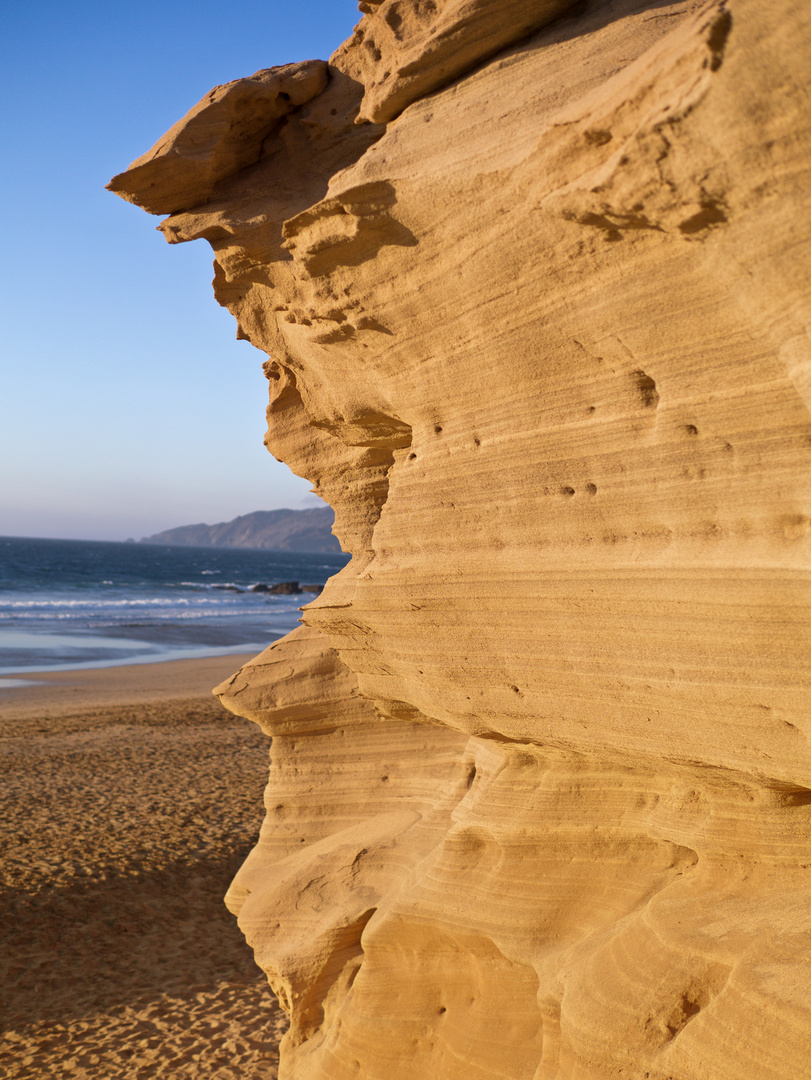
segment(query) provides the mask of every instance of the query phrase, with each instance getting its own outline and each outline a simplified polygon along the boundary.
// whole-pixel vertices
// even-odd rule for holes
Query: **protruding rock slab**
[[[502,0],[497,5],[490,0],[374,0],[359,5],[367,15],[345,48],[352,61],[352,70],[366,88],[357,122],[385,123],[393,119],[411,103],[451,82],[503,48],[545,25],[568,10],[578,6],[578,0]],[[341,51],[335,59],[340,62]]]
[[[176,124],[145,154],[132,163],[127,170],[110,181],[108,189],[152,213],[161,214],[178,212],[208,202],[217,182],[256,162],[261,155],[263,143],[285,116],[323,91],[328,80],[327,65],[321,61],[307,61],[259,71],[250,77],[233,81],[213,89]]]

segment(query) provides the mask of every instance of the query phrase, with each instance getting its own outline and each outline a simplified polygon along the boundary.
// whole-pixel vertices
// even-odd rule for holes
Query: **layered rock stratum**
[[[227,898],[292,1022],[280,1053],[285,1080],[610,1080],[797,1080],[811,1076],[811,772],[808,668],[811,534],[811,372],[809,286],[811,13],[793,0],[588,0],[364,0],[359,27],[329,61],[286,65],[216,89],[111,188],[166,220],[160,227],[170,244],[205,237],[215,250],[215,296],[268,361],[268,446],[336,509],[335,530],[352,561],[304,611],[304,624],[217,688],[224,704],[274,737],[263,833]]]

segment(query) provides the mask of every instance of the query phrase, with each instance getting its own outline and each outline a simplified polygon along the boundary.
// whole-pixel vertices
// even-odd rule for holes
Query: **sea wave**
[[[80,599],[17,600],[9,601],[0,601],[0,613],[5,609],[11,610],[20,609],[44,609],[53,610],[63,608],[78,609],[85,608],[166,607],[191,604],[191,600],[183,598],[162,598],[156,597],[116,599],[97,597],[96,598]]]
[[[154,596],[114,598],[103,596],[71,598],[29,599],[0,600],[0,615],[3,611],[32,610],[53,610],[65,609],[76,610],[106,608],[164,608],[207,605],[216,606],[228,602],[230,597],[243,596],[252,604],[285,604],[295,601],[300,604],[302,600],[301,594],[252,594],[249,587],[225,584],[201,589],[200,595],[192,597],[175,596],[163,597]]]
[[[246,550],[220,550],[174,549],[109,543],[13,540],[4,541],[0,561],[0,670],[29,670],[32,665],[94,666],[98,663],[128,663],[134,655],[162,659],[201,650],[210,655],[236,649],[255,650],[293,629],[300,620],[298,609],[312,598],[306,595],[251,592],[252,585],[290,581],[323,582],[346,562],[343,557],[312,557]]]

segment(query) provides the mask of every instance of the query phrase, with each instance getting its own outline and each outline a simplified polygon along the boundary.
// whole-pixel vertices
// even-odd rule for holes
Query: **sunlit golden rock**
[[[279,1074],[286,1080],[749,1080],[811,1078],[811,726],[809,674],[811,595],[811,383],[809,237],[811,217],[811,13],[800,0],[551,4],[368,0],[356,34],[331,59],[326,87],[290,111],[262,142],[259,159],[219,178],[202,206],[195,183],[161,227],[170,243],[206,237],[216,253],[215,293],[266,360],[270,392],[268,446],[336,509],[336,533],[353,560],[304,611],[305,628],[277,643],[217,690],[228,709],[256,720],[274,737],[262,838],[232,887],[228,900],[292,1019]],[[141,182],[139,171],[116,178],[116,190],[134,199]]]

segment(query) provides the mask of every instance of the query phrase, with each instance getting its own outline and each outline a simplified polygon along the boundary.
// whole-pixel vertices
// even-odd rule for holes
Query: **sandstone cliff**
[[[260,839],[227,899],[291,1018],[279,1075],[287,1080],[609,1080],[796,1080],[811,1077],[811,771],[808,661],[811,545],[811,371],[809,286],[811,14],[800,0],[365,0],[354,36],[329,59],[273,69],[214,90],[110,187],[155,214],[170,244],[205,237],[215,250],[215,293],[268,362],[268,445],[335,508],[337,533],[353,560],[304,611],[305,624],[217,688],[225,704],[274,736],[267,813]]]

